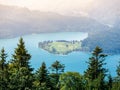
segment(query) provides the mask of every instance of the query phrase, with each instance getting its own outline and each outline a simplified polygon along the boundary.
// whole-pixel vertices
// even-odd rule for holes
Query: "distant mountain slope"
[[[82,47],[86,48],[90,51],[91,51],[97,46],[101,46],[99,47],[103,48],[104,52],[112,54],[116,54],[120,53],[120,28],[118,27],[116,27],[111,30],[107,32],[106,31],[102,31],[98,33],[90,34],[89,33],[89,37],[85,39],[82,43]]]
[[[36,33],[43,33],[54,32],[71,31],[80,31],[84,32],[93,33],[101,31],[108,31],[109,29],[109,27],[102,24],[88,17],[82,17],[84,16],[79,17],[69,16],[65,16],[54,13],[47,12],[31,11],[29,9],[25,8],[21,8],[17,7],[9,6],[0,5],[0,38],[8,38],[22,35]]]
[[[82,46],[88,50],[91,51],[97,46],[99,46],[103,48],[105,52],[110,53],[120,53],[120,31],[119,33],[120,27],[120,18],[117,19],[113,29],[111,26],[111,28],[107,26],[102,24],[95,20],[90,18],[91,17],[85,17],[81,16],[77,17],[73,16],[66,16],[60,15],[56,13],[47,12],[33,11],[28,10],[30,9],[17,7],[10,6],[0,5],[0,38],[10,38],[23,35],[35,33],[39,33],[58,32],[67,32],[74,31],[88,32],[88,38],[82,41]]]

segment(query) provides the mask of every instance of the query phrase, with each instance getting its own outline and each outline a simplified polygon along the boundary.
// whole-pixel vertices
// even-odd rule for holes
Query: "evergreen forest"
[[[23,38],[20,38],[19,43],[18,43],[16,48],[15,49],[11,59],[7,61],[6,59],[8,56],[6,50],[5,52],[5,48],[2,48],[0,52],[0,90],[120,90],[120,62],[118,62],[118,65],[116,71],[116,77],[112,77],[110,73],[109,72],[109,67],[107,68],[103,67],[106,65],[105,60],[107,56],[108,55],[104,54],[102,48],[101,48],[98,46],[96,46],[91,54],[91,58],[90,56],[87,63],[86,61],[87,67],[87,68],[84,72],[84,74],[82,74],[78,72],[64,72],[65,68],[65,65],[61,63],[61,62],[57,60],[55,62],[54,61],[50,67],[47,67],[45,62],[41,63],[40,67],[35,72],[34,68],[31,67],[30,62],[32,55],[31,56],[25,46],[25,42],[24,42]]]

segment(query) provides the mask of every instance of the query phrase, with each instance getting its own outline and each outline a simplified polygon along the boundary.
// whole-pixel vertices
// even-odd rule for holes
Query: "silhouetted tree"
[[[108,90],[112,90],[113,84],[113,79],[111,75],[109,75],[108,78],[108,83],[107,87],[108,85]]]
[[[98,88],[96,89],[99,90],[105,90],[104,83],[104,79],[106,75],[107,69],[106,69],[102,66],[106,64],[104,63],[103,63],[105,59],[106,56],[108,56],[102,53],[103,52],[101,48],[97,46],[93,52],[91,57],[89,58],[88,67],[88,68],[85,72],[85,77],[88,78],[89,82],[88,88],[89,86],[90,88],[90,90]]]
[[[36,90],[52,90],[51,87],[50,78],[48,74],[47,67],[46,69],[46,64],[43,62],[41,66],[35,74],[35,79],[34,86]]]
[[[59,76],[62,75],[60,74],[64,72],[65,65],[60,63],[60,62],[56,60],[55,63],[54,61],[50,68],[52,71],[52,73],[50,75],[52,79],[52,81],[51,81],[55,87],[54,89],[59,90],[59,87],[57,86],[59,82]]]
[[[0,53],[0,90],[7,90],[8,84],[9,75],[8,74],[8,63],[6,63],[7,53],[6,55],[5,51],[3,47]]]
[[[119,61],[119,65],[118,65],[116,70],[117,74],[117,75],[114,80],[114,83],[113,90],[120,90],[120,63]]]

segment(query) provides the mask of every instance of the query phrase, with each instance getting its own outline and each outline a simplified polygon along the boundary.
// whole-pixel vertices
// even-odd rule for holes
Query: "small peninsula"
[[[50,53],[57,54],[66,55],[74,51],[80,51],[82,49],[81,46],[81,41],[74,40],[72,41],[60,40],[56,40],[58,41],[47,41],[39,42],[39,48],[43,48],[41,49],[48,51]]]

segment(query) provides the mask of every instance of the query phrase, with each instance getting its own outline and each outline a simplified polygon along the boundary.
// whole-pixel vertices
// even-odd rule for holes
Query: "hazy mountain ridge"
[[[120,51],[120,47],[119,49],[120,43],[120,34],[119,29],[120,31],[120,26],[119,21],[120,23],[120,18],[117,18],[116,22],[114,25],[114,27],[111,27],[111,28],[106,25],[104,25],[100,23],[95,20],[88,17],[84,17],[82,16],[78,17],[72,16],[68,16],[60,15],[56,13],[47,12],[33,11],[28,10],[30,9],[17,7],[10,6],[0,5],[0,38],[8,38],[15,37],[28,34],[36,33],[40,33],[57,32],[68,32],[72,31],[84,32],[88,32],[88,38],[86,39],[82,42],[82,46],[86,48],[86,46],[88,50],[91,51],[96,47],[94,46],[99,46],[103,48],[106,51],[104,52],[113,53],[119,53]]]
[[[119,33],[120,28],[116,27],[113,28],[113,29],[108,32],[104,31],[105,32],[101,31],[100,33],[95,33],[91,35],[90,33],[89,36],[89,37],[85,39],[82,43],[82,47],[86,48],[90,51],[92,51],[93,50],[95,46],[101,46],[99,47],[103,48],[104,52],[112,54],[116,54],[120,53],[120,31]]]
[[[109,27],[100,23],[93,19],[86,17],[82,17],[66,16],[60,15],[56,13],[46,12],[34,11],[30,11],[30,10],[26,8],[22,8],[9,6],[0,5],[0,13],[3,13],[1,14],[0,15],[0,38],[8,38],[22,35],[36,33],[43,33],[54,32],[71,31],[78,31],[87,32],[91,33],[96,32],[103,30],[103,31],[108,30],[109,30]]]

